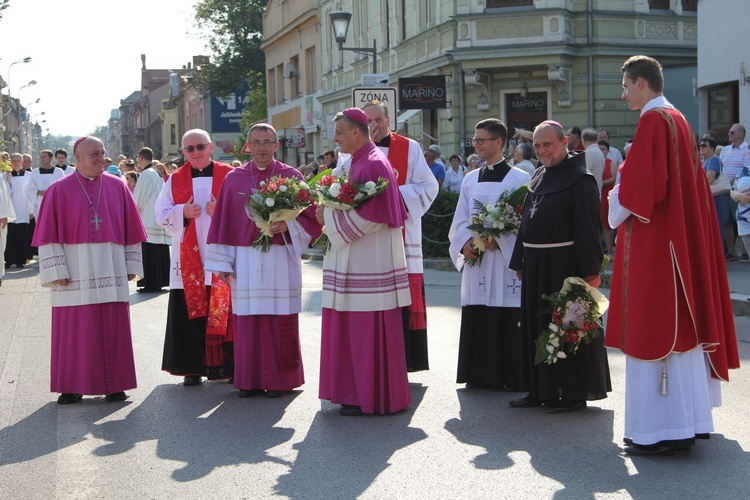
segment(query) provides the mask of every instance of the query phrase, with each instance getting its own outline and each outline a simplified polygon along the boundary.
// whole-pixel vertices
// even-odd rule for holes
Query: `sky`
[[[198,2],[190,0],[10,0],[10,6],[4,10],[0,25],[0,75],[10,86],[11,95],[21,101],[36,121],[46,120],[41,126],[52,134],[78,136],[93,132],[97,126],[106,125],[112,109],[118,109],[121,101],[140,88],[141,54],[146,54],[146,69],[169,69],[180,68],[192,61],[192,55],[210,55],[205,41],[199,37],[194,26],[192,7]],[[30,56],[30,63],[18,63],[9,68],[12,63]],[[35,79],[38,84],[20,88]]]

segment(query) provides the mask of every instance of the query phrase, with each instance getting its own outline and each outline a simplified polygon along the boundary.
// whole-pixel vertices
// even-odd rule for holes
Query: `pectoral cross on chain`
[[[104,221],[97,216],[99,215],[95,213],[93,218],[90,221],[90,223],[95,224],[95,230],[99,230],[99,223]]]
[[[516,278],[512,278],[510,283],[505,287],[510,290],[511,290],[511,294],[516,294],[516,290],[521,288],[521,283],[517,281],[517,279]]]
[[[486,291],[486,282],[485,277],[482,277],[481,281],[477,284],[482,287],[483,287],[483,290]]]

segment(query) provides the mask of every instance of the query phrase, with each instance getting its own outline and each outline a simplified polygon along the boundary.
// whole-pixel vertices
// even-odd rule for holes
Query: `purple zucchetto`
[[[369,125],[369,120],[366,114],[362,109],[355,107],[351,107],[343,110],[342,114],[346,117],[366,127]]]
[[[81,142],[82,142],[87,139],[92,138],[94,137],[90,135],[85,135],[76,140],[73,147],[73,153],[74,155],[76,151]]]

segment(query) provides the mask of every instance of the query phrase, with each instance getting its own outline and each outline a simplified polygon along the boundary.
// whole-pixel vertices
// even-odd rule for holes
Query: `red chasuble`
[[[620,349],[626,354],[640,360],[659,360],[673,352],[683,353],[700,346],[709,354],[713,377],[728,381],[728,369],[740,367],[726,271],[717,219],[710,189],[701,164],[693,132],[686,120],[676,109],[656,108],[643,114],[638,123],[633,143],[626,160],[620,168],[621,176],[619,202],[634,214],[618,228],[617,247],[606,333],[606,346]]]

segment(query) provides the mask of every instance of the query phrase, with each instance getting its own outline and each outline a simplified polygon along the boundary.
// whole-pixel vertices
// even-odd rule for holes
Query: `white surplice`
[[[287,222],[286,245],[271,245],[268,253],[249,246],[237,246],[209,243],[204,266],[207,271],[217,273],[222,272],[233,273],[236,277],[231,278],[232,312],[238,316],[253,315],[286,315],[301,313],[302,278],[301,257],[311,239],[299,222],[293,220]]]
[[[39,210],[43,195],[38,194],[38,191],[46,191],[52,183],[64,177],[66,171],[73,171],[70,167],[64,171],[58,167],[54,167],[52,174],[42,174],[39,169],[34,169],[27,174],[30,178],[26,187],[26,193],[27,197],[32,204],[34,211],[34,216],[38,217]]]
[[[10,194],[10,189],[4,178],[0,177],[0,219],[7,219],[6,222],[10,222],[16,219],[16,215]],[[5,267],[4,254],[7,242],[7,236],[8,230],[7,226],[0,228],[0,265],[0,279],[5,275]]]
[[[154,207],[156,221],[164,228],[173,241],[171,248],[170,289],[184,289],[181,272],[180,255],[180,245],[183,240],[185,227],[183,214],[184,204],[175,204],[173,199],[171,182],[174,177],[170,177],[164,185]],[[206,210],[206,205],[211,199],[211,190],[213,182],[213,177],[197,177],[192,179],[193,191],[193,202],[201,206],[200,216],[189,221],[196,226],[197,237],[201,258],[204,262],[207,251],[207,245],[206,241],[211,219]],[[205,271],[205,282],[206,286],[211,286],[211,271]]]
[[[521,295],[521,283],[514,271],[508,268],[517,236],[507,233],[495,238],[499,248],[494,251],[485,251],[481,264],[472,266],[466,265],[462,250],[465,244],[472,236],[468,228],[471,218],[476,213],[475,200],[485,204],[495,204],[503,192],[511,193],[529,182],[530,176],[523,170],[513,167],[501,182],[478,182],[480,170],[474,170],[465,175],[449,235],[450,245],[449,251],[452,261],[458,270],[462,272],[461,305],[483,305],[493,307],[520,307]]]
[[[28,185],[31,175],[28,171],[22,176],[14,176],[10,178],[9,186],[10,194],[16,216],[14,223],[19,224],[25,224],[30,222],[29,215],[34,213],[32,204],[26,195],[26,186]]]
[[[162,190],[165,185],[164,181],[155,170],[152,166],[142,171],[139,175],[137,183],[133,195],[144,226],[147,234],[147,243],[154,244],[163,244],[167,245],[171,244],[171,239],[165,230],[163,225],[156,221],[155,207],[156,201]]]
[[[53,307],[75,306],[129,301],[128,275],[143,276],[143,270],[140,243],[126,246],[110,242],[90,244],[47,244],[39,247],[39,270],[42,287],[50,287],[50,302]],[[52,281],[68,278],[72,281],[65,285],[52,284]]]

